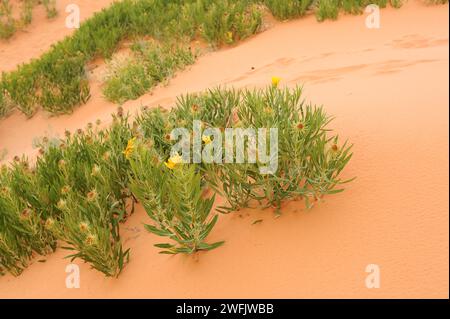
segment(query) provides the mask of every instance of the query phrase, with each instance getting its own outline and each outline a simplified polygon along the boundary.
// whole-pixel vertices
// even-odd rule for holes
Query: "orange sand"
[[[113,2],[113,0],[57,0],[56,7],[58,11],[58,16],[52,19],[47,19],[45,9],[43,5],[37,6],[33,11],[33,18],[32,23],[23,30],[19,30],[8,40],[0,40],[0,72],[14,70],[18,64],[25,63],[34,58],[38,58],[41,54],[45,52],[56,42],[73,33],[75,29],[69,29],[65,27],[65,21],[68,14],[64,9],[70,4],[77,4],[80,9],[80,18],[81,22],[90,17],[96,12],[107,6]],[[16,0],[12,2],[14,10],[14,16],[20,16],[21,4]]]
[[[266,85],[273,74],[282,77],[284,85],[304,84],[307,99],[325,106],[328,113],[337,116],[332,127],[354,143],[354,156],[344,173],[345,177],[357,176],[344,193],[332,196],[309,212],[303,211],[301,202],[286,203],[281,218],[275,219],[272,211],[248,210],[220,217],[218,224],[209,237],[209,241],[226,240],[225,245],[217,250],[192,256],[161,256],[153,245],[162,240],[143,229],[142,223],[149,221],[141,207],[123,227],[125,246],[131,247],[131,260],[119,279],[109,279],[77,260],[81,270],[81,289],[66,289],[65,284],[66,251],[60,249],[43,263],[34,262],[18,279],[8,275],[0,279],[0,298],[33,297],[98,297],[177,298],[216,297],[320,298],[341,297],[364,298],[425,298],[449,296],[449,213],[448,128],[449,96],[448,5],[428,7],[410,0],[404,8],[382,10],[380,30],[365,29],[363,16],[343,16],[336,22],[317,23],[313,17],[280,24],[236,47],[202,56],[193,67],[179,74],[165,87],[159,87],[151,94],[125,104],[126,109],[134,112],[142,105],[171,105],[179,94],[202,90],[219,85],[239,87],[260,87]],[[0,148],[7,147],[9,159],[17,153],[33,154],[32,138],[45,133],[61,135],[64,129],[77,129],[98,118],[107,121],[116,106],[105,101],[97,84],[90,102],[69,116],[50,118],[42,111],[29,121],[17,112],[0,123]],[[379,264],[381,271],[381,289],[367,289],[365,267],[372,263]],[[12,44],[3,48],[14,51],[16,62],[28,59],[31,55]],[[44,47],[59,35],[46,34]],[[1,67],[10,58],[2,52],[0,58]],[[17,44],[30,48],[32,43],[22,43],[18,38]],[[263,219],[263,223],[251,225],[257,219]]]

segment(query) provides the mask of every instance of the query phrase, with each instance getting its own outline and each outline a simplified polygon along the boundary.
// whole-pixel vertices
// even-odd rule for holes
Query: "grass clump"
[[[9,1],[10,0],[1,0],[0,3],[0,39],[6,39],[11,37],[16,31],[16,27],[14,18],[12,16],[12,7]]]
[[[154,86],[172,76],[176,70],[182,69],[187,65],[194,64],[195,56],[189,48],[166,45],[162,46],[152,42],[142,41],[134,44],[131,48],[132,52],[132,56],[124,61],[111,60],[109,67],[109,73],[106,78],[103,90],[104,95],[111,101],[118,103],[122,103],[128,100],[135,99],[142,95]]]
[[[14,105],[28,116],[32,116],[39,106],[54,114],[70,113],[74,107],[87,102],[90,96],[85,67],[87,62],[97,57],[110,58],[123,39],[132,38],[150,37],[161,44],[162,48],[170,43],[186,43],[194,38],[201,37],[213,45],[244,38],[257,30],[259,23],[258,14],[251,1],[245,0],[234,1],[194,0],[184,2],[159,0],[125,0],[113,3],[109,8],[103,10],[84,22],[74,35],[63,40],[54,45],[51,50],[38,59],[21,66],[15,72],[3,73],[1,81],[4,88],[9,95]],[[148,51],[147,60],[154,58],[151,64],[157,67],[166,66],[165,71],[171,71],[167,67],[174,63],[173,59],[179,62],[181,57],[184,61],[191,59],[185,53],[160,50],[156,49]],[[124,75],[124,91],[127,91],[129,75]],[[150,81],[143,82],[137,92],[150,85]],[[138,93],[132,92],[131,97]]]
[[[128,164],[122,154],[123,146],[132,134],[125,118],[116,117],[115,122],[109,130],[97,132],[91,128],[68,137],[65,141],[59,155],[51,152],[44,154],[46,165],[45,172],[49,172],[48,165],[53,166],[58,165],[56,178],[59,189],[55,199],[59,198],[56,206],[60,213],[47,221],[57,238],[69,245],[64,247],[75,252],[66,258],[74,259],[79,258],[89,263],[94,268],[109,276],[117,276],[122,270],[129,257],[129,251],[123,249],[118,225],[125,220],[128,214],[126,208],[133,204],[127,202],[131,194],[127,188],[128,174],[127,170]]]
[[[263,15],[266,7],[278,20],[298,17],[314,10],[318,20],[336,19],[340,11],[356,14],[361,12],[366,5],[374,3],[384,7],[389,3],[396,8],[402,4],[402,0],[316,0],[288,0],[284,1],[270,0],[189,0],[185,1],[171,0],[122,0],[113,4],[82,23],[81,27],[71,36],[57,43],[42,57],[20,67],[15,71],[2,74],[0,82],[4,90],[0,93],[9,95],[12,105],[30,117],[41,107],[51,113],[58,114],[70,113],[76,107],[87,102],[90,89],[86,74],[86,64],[96,58],[110,58],[123,40],[127,39],[131,40],[150,38],[162,48],[149,49],[152,53],[145,59],[146,67],[140,66],[141,58],[133,59],[117,69],[113,69],[105,90],[105,95],[118,102],[141,95],[155,84],[155,75],[145,77],[145,71],[153,64],[162,74],[158,74],[159,81],[166,79],[165,72],[170,73],[185,64],[192,63],[191,58],[184,53],[164,50],[176,43],[182,48],[187,47],[192,40],[203,40],[213,48],[235,43],[260,31],[263,23]],[[0,0],[0,36],[6,37],[13,33],[16,27],[11,14],[11,6],[8,0]],[[49,17],[54,15],[54,0],[44,1]],[[29,21],[30,10],[24,12],[24,20]],[[180,61],[180,53],[183,61],[180,65],[173,64],[173,59]]]
[[[266,0],[262,3],[264,3],[275,17],[283,20],[287,19],[296,18],[305,15],[306,11],[309,9],[313,2],[313,0],[288,0],[284,1],[274,0]]]
[[[16,276],[20,274],[27,266],[33,254],[45,255],[53,251],[56,247],[56,240],[52,233],[47,230],[42,221],[47,212],[36,209],[29,200],[27,191],[38,186],[36,175],[29,167],[28,162],[24,159],[17,159],[9,171],[4,165],[1,169],[0,179],[0,273],[5,270]]]
[[[316,15],[318,21],[323,21],[327,19],[335,20],[338,18],[339,12],[343,11],[347,13],[354,14],[362,14],[366,6],[373,4],[377,5],[381,8],[385,8],[389,3],[393,8],[398,8],[402,6],[405,0],[318,0],[315,5],[316,7],[315,11]]]
[[[7,39],[14,35],[17,30],[21,30],[27,26],[32,22],[33,14],[33,10],[36,6],[41,4],[45,7],[47,14],[47,18],[52,18],[57,15],[56,0],[45,0],[41,1],[35,0],[21,0],[20,19],[14,19],[13,12],[17,9],[12,5],[10,0],[0,0],[0,39]]]
[[[251,1],[236,1],[226,0],[224,1],[204,1],[206,2],[197,1],[193,10],[200,13],[197,24],[199,25],[198,30],[200,34],[207,42],[217,46],[223,44],[231,44],[235,42],[246,38],[258,31],[262,23],[262,13],[260,8],[252,4]],[[202,11],[198,9],[207,2],[207,6],[203,6]]]
[[[58,12],[56,8],[56,0],[42,0],[42,2],[46,10],[47,16],[47,18],[51,19],[57,16]]]
[[[8,94],[4,89],[1,82],[0,83],[0,118],[6,116],[12,110],[13,106],[9,98],[9,96]]]
[[[99,130],[91,124],[85,131],[80,130],[75,134],[66,133],[66,138],[51,140],[44,138],[39,142],[40,154],[34,168],[30,169],[27,162],[16,160],[11,169],[3,168],[1,184],[3,191],[0,198],[0,206],[3,222],[0,226],[0,230],[7,239],[0,251],[0,261],[3,268],[16,275],[25,267],[33,252],[41,254],[49,252],[49,248],[56,249],[56,239],[65,243],[63,247],[73,253],[67,257],[72,259],[80,258],[107,276],[118,276],[129,259],[129,250],[123,249],[120,235],[119,226],[133,210],[134,203],[130,198],[131,194],[128,188],[128,178],[129,164],[121,152],[132,135],[132,131],[128,124],[128,118],[119,113],[108,130]],[[30,223],[29,228],[20,228],[12,223],[14,217],[16,223],[22,222],[26,226]]]

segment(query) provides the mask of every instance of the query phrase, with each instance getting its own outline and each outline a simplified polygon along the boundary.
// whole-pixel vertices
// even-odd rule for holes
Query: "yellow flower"
[[[98,195],[97,191],[94,189],[88,193],[87,196],[86,195],[88,201],[91,202],[97,199]]]
[[[178,165],[182,163],[182,158],[177,152],[177,154],[169,158],[167,162],[163,163],[170,169],[173,169]]]
[[[89,225],[85,222],[81,222],[79,226],[81,232],[84,232],[88,230],[89,229]]]
[[[91,174],[92,176],[96,176],[99,175],[100,171],[101,173],[101,169],[98,165],[94,165],[92,169],[92,173]]]
[[[61,189],[61,194],[64,195],[68,194],[70,191],[70,186],[67,185],[65,186]]]
[[[279,77],[274,76],[273,78],[272,76],[272,83],[273,87],[278,87],[279,83],[281,80],[281,78]]]
[[[233,41],[233,32],[229,31],[225,34],[226,42],[228,43],[232,43]]]
[[[202,141],[206,144],[208,144],[212,142],[212,141],[210,136],[203,135],[202,137]]]
[[[57,204],[57,207],[61,210],[65,209],[67,206],[67,202],[64,200],[62,199],[61,198]]]
[[[85,242],[86,244],[91,246],[96,244],[97,240],[97,237],[94,235],[90,233],[89,233],[86,238]]]
[[[45,228],[47,229],[51,229],[55,223],[54,219],[50,218],[48,218],[45,223]]]
[[[127,159],[131,159],[130,158],[134,150],[135,146],[136,137],[133,137],[133,138],[129,140],[126,148],[123,152],[123,153]]]

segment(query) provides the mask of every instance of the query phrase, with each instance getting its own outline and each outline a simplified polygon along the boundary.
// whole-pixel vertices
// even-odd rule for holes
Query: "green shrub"
[[[143,42],[141,41],[132,46],[132,57],[122,61],[114,60],[110,62],[103,92],[106,97],[110,100],[117,103],[122,103],[131,99],[135,99],[142,95],[152,87],[172,76],[175,71],[193,63],[195,58],[189,49],[176,46],[171,46],[167,45],[163,46],[150,42]]]
[[[192,120],[201,120],[204,127],[233,128],[270,128],[274,127],[278,129],[278,168],[275,174],[261,175],[260,168],[266,164],[258,162],[254,164],[235,164],[203,164],[202,168],[205,172],[206,179],[215,190],[225,196],[229,203],[229,207],[222,207],[222,212],[233,211],[247,206],[250,200],[259,201],[264,207],[274,206],[278,211],[282,201],[294,198],[305,199],[306,207],[311,207],[313,203],[325,195],[340,192],[336,187],[348,181],[342,181],[338,176],[351,157],[350,148],[346,142],[340,144],[338,137],[331,135],[327,127],[330,121],[322,108],[304,104],[301,98],[301,87],[291,90],[272,87],[265,90],[247,91],[243,92],[231,90],[212,90],[203,95],[189,95],[179,99],[178,105],[168,116],[170,124],[167,129],[187,123],[187,128],[192,130]],[[162,132],[156,122],[163,123],[163,118],[156,121],[148,121],[138,120],[147,136],[156,136]],[[166,157],[170,146],[166,139],[162,148]],[[158,146],[162,144],[153,137],[153,142]],[[157,132],[150,127],[159,128]],[[149,118],[155,119],[154,113]],[[224,157],[222,163],[226,162]]]
[[[46,10],[47,16],[48,19],[54,18],[58,13],[56,7],[56,0],[42,0],[42,2]]]
[[[144,225],[148,231],[160,236],[167,237],[176,243],[161,243],[154,246],[164,249],[161,253],[169,254],[186,253],[193,253],[200,250],[210,250],[218,247],[224,243],[220,242],[209,244],[204,241],[216,223],[218,216],[210,217],[211,210],[214,203],[215,196],[208,198],[203,198],[202,177],[195,165],[183,164],[164,165],[158,153],[144,146],[137,147],[130,156],[132,178],[130,186],[134,194],[143,205],[155,225]]]
[[[0,270],[5,269],[15,276],[19,275],[26,266],[34,253],[45,255],[53,251],[56,247],[56,242],[54,236],[45,228],[43,223],[45,212],[37,209],[32,204],[29,200],[28,194],[30,190],[34,192],[38,186],[35,173],[29,167],[28,162],[24,159],[21,160],[17,159],[10,170],[3,166],[0,173],[0,182],[1,187],[0,192]]]
[[[304,15],[309,8],[313,2],[313,0],[287,0],[283,1],[277,0],[265,0],[264,3],[269,9],[276,18],[284,20],[287,19],[296,18]]]
[[[128,259],[129,251],[122,248],[119,229],[119,224],[127,218],[128,199],[131,195],[127,188],[128,172],[128,163],[122,153],[124,145],[131,135],[131,130],[127,123],[129,119],[121,117],[116,117],[110,129],[103,131],[97,131],[91,126],[86,130],[67,137],[60,157],[52,155],[52,147],[42,157],[49,157],[46,168],[42,173],[47,173],[49,164],[55,166],[53,172],[57,172],[56,183],[60,188],[58,193],[52,192],[58,200],[56,207],[61,212],[50,219],[51,228],[57,237],[68,244],[65,248],[76,251],[67,258],[80,258],[89,263],[94,268],[109,276],[116,276],[120,273]]]
[[[21,7],[20,18],[15,20],[13,12],[16,10],[15,5],[13,6],[9,0],[0,0],[0,39],[7,39],[11,37],[16,31],[22,29],[27,26],[32,22],[33,12],[34,7],[42,3],[46,10],[48,18],[52,18],[57,15],[56,4],[56,0],[45,0],[41,1],[33,0],[21,0]]]
[[[200,33],[202,37],[210,43],[216,46],[223,44],[229,44],[244,39],[258,31],[262,23],[262,14],[259,7],[251,4],[251,1],[236,1],[224,0],[222,1],[211,1],[209,6],[202,14],[200,24]]]
[[[12,7],[9,1],[10,0],[0,0],[0,39],[5,39],[9,38],[14,34],[16,30],[15,21],[12,15]]]
[[[0,81],[0,118],[3,117],[5,117],[11,111],[13,107],[8,95],[7,91],[4,89],[2,84]]]
[[[216,248],[224,242],[207,243],[207,237],[219,218],[212,212],[215,196],[205,196],[208,187],[228,200],[228,205],[215,209],[223,214],[235,211],[254,203],[261,207],[274,207],[279,214],[282,202],[292,199],[303,199],[308,209],[325,195],[341,192],[343,184],[349,181],[340,179],[340,174],[351,158],[351,146],[332,134],[328,126],[330,119],[322,108],[307,104],[301,98],[301,88],[289,89],[278,89],[278,80],[274,78],[272,87],[262,90],[227,90],[218,88],[199,94],[191,94],[180,97],[175,108],[168,111],[160,108],[144,110],[131,125],[121,109],[114,115],[112,125],[107,129],[99,130],[100,123],[89,124],[85,130],[69,133],[62,139],[44,137],[36,142],[40,154],[33,169],[25,159],[16,158],[10,168],[3,167],[0,176],[0,272],[8,271],[17,276],[26,266],[34,254],[47,254],[55,249],[57,239],[64,242],[64,248],[72,252],[67,258],[80,258],[108,276],[118,276],[129,259],[129,250],[124,250],[120,234],[120,225],[133,212],[135,199],[141,202],[152,222],[144,228],[157,235],[166,237],[171,241],[155,245],[167,254],[188,253]],[[182,163],[180,155],[173,152],[174,141],[170,138],[173,128],[186,128],[189,133],[189,147],[193,146],[194,121],[202,128],[200,149],[205,152],[214,138],[204,135],[207,128],[218,128],[220,133],[229,128],[277,128],[278,134],[277,170],[266,175],[261,169],[266,163],[260,156],[253,163],[247,154],[246,163],[237,163],[237,154],[232,154],[233,163],[227,163],[224,152],[218,163],[199,162],[195,164]],[[244,139],[247,150],[253,151],[248,140]],[[227,148],[225,139],[222,147]]]
[[[322,21],[326,19],[336,20],[338,16],[339,10],[339,2],[335,0],[320,0],[317,2],[316,17],[318,21]]]
[[[381,8],[385,8],[389,2],[392,7],[397,8],[401,7],[404,1],[402,0],[335,0],[318,0],[316,7],[316,16],[318,21],[322,21],[326,19],[330,19],[334,20],[337,19],[339,12],[342,10],[347,13],[354,14],[362,14],[366,6],[373,4],[377,5]]]
[[[22,6],[21,18],[21,22],[24,26],[29,25],[32,21],[32,16],[33,12],[32,12],[34,5],[34,0],[24,0]]]

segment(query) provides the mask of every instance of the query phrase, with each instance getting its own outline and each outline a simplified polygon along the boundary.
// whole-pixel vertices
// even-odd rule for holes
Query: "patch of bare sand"
[[[161,256],[153,245],[162,240],[143,229],[142,223],[149,221],[141,207],[124,226],[125,245],[131,248],[131,261],[119,279],[107,279],[81,262],[81,289],[65,289],[66,251],[60,250],[48,257],[46,263],[35,263],[18,278],[0,277],[0,298],[31,297],[90,297],[185,298],[218,297],[327,298],[332,297],[415,298],[448,297],[449,244],[448,191],[448,122],[449,98],[448,5],[427,7],[410,0],[401,10],[381,10],[381,30],[365,29],[363,16],[345,16],[334,22],[317,23],[313,17],[281,24],[249,40],[237,47],[205,55],[187,71],[179,73],[169,84],[138,100],[125,103],[124,108],[133,112],[143,105],[171,105],[179,94],[198,91],[218,85],[241,87],[263,87],[276,75],[282,77],[285,85],[304,84],[307,98],[318,104],[324,104],[327,112],[337,117],[332,127],[354,143],[354,157],[344,173],[346,177],[359,177],[341,194],[328,197],[310,212],[303,211],[301,202],[286,203],[281,218],[275,219],[272,211],[248,210],[220,217],[219,222],[209,237],[209,241],[226,240],[225,245],[217,250],[193,256]],[[31,151],[31,138],[47,131],[60,134],[66,129],[77,129],[98,118],[107,121],[116,106],[104,101],[98,87],[93,89],[92,100],[69,116],[49,118],[42,113],[27,121],[18,113],[0,122],[0,143],[14,153]],[[367,289],[365,267],[372,263],[379,264],[381,271],[381,289]],[[263,219],[262,223],[251,225],[255,219]]]

